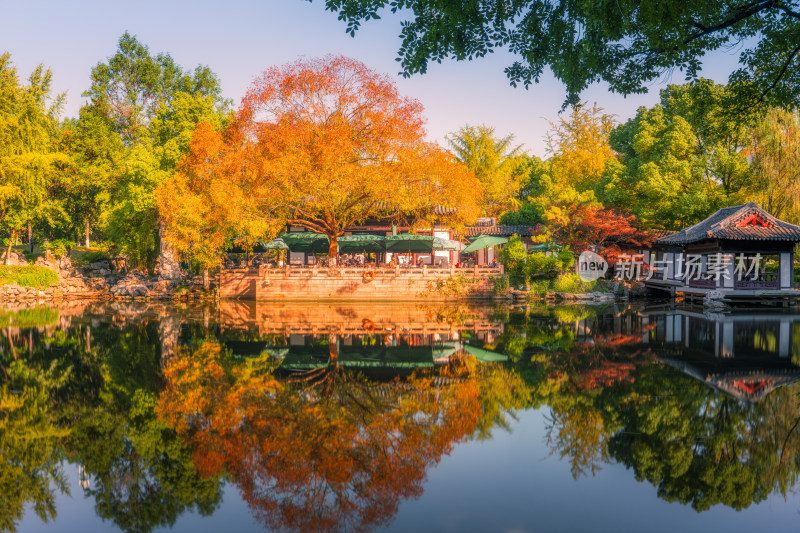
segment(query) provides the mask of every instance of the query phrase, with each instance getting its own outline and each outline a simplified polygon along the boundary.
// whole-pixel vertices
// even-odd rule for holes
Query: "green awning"
[[[376,235],[366,234],[340,236],[337,240],[340,253],[379,253],[385,251],[385,237]]]
[[[402,346],[384,346],[380,345],[367,347],[363,346],[340,346],[337,363],[343,367],[400,369],[405,367],[407,369],[433,367],[433,355],[434,351],[432,346],[420,346],[416,347]]]
[[[279,237],[282,239],[292,252],[319,253],[326,253],[329,248],[329,240],[326,235],[309,232],[296,232],[292,233],[285,233]]]
[[[429,253],[433,251],[433,244],[434,238],[431,236],[408,234],[399,234],[385,237],[386,251],[396,253]]]
[[[316,348],[303,346],[291,346],[288,351],[284,356],[281,364],[281,368],[287,370],[306,370],[328,366],[330,363],[330,355],[327,347]]]
[[[501,244],[504,244],[508,242],[508,238],[486,235],[480,235],[468,246],[461,252],[467,253],[487,248]]]
[[[480,362],[504,362],[509,359],[506,355],[465,344],[463,346],[464,350],[477,358]]]

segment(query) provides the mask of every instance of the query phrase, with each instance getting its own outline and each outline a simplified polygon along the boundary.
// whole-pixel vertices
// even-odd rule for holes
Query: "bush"
[[[490,280],[492,284],[492,289],[494,294],[503,294],[507,292],[510,286],[509,276],[505,274],[501,275],[492,277]]]
[[[107,252],[103,251],[93,251],[84,253],[81,257],[82,262],[88,264],[96,261],[107,260],[111,260],[110,256]]]
[[[563,271],[570,269],[573,265],[575,261],[574,255],[568,246],[564,246],[559,252],[557,258],[560,263],[560,269]]]
[[[544,253],[540,252],[533,252],[526,258],[523,270],[526,279],[530,279],[544,277],[555,277],[560,270],[561,263],[557,257],[553,256],[548,256]]]
[[[555,281],[553,285],[553,289],[555,292],[576,293],[590,292],[594,289],[595,282],[587,283],[582,281],[578,275],[573,273],[566,273]]]
[[[50,251],[50,252],[57,257],[62,257],[68,253],[74,245],[72,241],[65,239],[55,239],[45,245],[45,249]]]
[[[21,286],[30,287],[38,289],[43,289],[59,281],[56,272],[50,268],[34,266],[0,266],[0,285],[4,285],[16,283]]]

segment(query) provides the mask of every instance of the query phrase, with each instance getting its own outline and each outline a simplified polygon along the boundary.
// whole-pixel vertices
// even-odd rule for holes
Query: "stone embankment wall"
[[[0,285],[0,301],[70,300],[77,299],[148,300],[195,299],[213,295],[202,290],[202,276],[177,277],[173,274],[153,276],[149,276],[139,271],[116,268],[113,262],[108,260],[101,260],[76,268],[68,257],[45,259],[41,257],[36,260],[35,265],[53,269],[58,274],[58,282],[46,287],[35,288],[21,286],[17,284]],[[28,265],[23,255],[12,252],[10,265]],[[4,253],[0,261],[6,258]]]
[[[256,270],[223,270],[220,276],[220,297],[261,300],[294,300],[298,301],[335,300],[422,300],[486,299],[495,298],[492,278],[502,274],[502,268],[430,268],[426,267],[416,268],[385,267],[381,268],[306,268],[302,267],[268,268],[263,266]]]

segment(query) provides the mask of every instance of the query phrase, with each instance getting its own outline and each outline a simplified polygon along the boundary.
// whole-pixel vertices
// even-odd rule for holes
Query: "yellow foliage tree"
[[[585,105],[573,107],[568,119],[561,117],[557,123],[551,123],[551,129],[546,138],[548,150],[552,155],[552,174],[563,184],[573,186],[579,191],[591,190],[605,168],[606,162],[615,155],[609,144],[609,135],[614,126],[612,116],[603,113],[603,109],[594,104],[591,108]]]
[[[481,188],[474,175],[439,146],[425,141],[421,103],[400,96],[390,78],[373,72],[359,62],[337,55],[320,59],[303,60],[269,69],[257,79],[243,100],[234,122],[224,133],[201,129],[185,170],[161,190],[162,212],[170,213],[170,232],[187,236],[209,235],[209,227],[222,237],[224,228],[244,224],[251,230],[274,230],[288,223],[329,236],[331,257],[338,255],[337,240],[349,226],[372,217],[416,222],[437,219],[457,224],[476,217]],[[175,238],[175,245],[188,251],[192,241]]]

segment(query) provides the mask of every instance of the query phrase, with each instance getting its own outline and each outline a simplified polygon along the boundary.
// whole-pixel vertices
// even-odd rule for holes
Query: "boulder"
[[[24,255],[13,250],[12,249],[9,256],[7,253],[7,251],[3,251],[2,255],[0,255],[0,264],[5,265],[6,263],[6,256],[8,255],[9,257],[8,266],[22,266],[29,265],[24,256]]]

